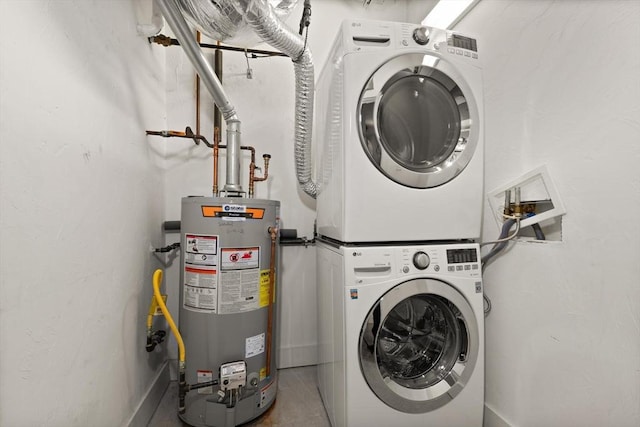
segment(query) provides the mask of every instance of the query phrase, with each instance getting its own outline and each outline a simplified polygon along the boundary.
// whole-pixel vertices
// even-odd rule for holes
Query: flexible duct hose
[[[304,192],[313,198],[317,197],[317,184],[312,180],[311,146],[313,111],[314,83],[314,70],[311,52],[307,47],[303,38],[280,21],[273,9],[266,0],[230,0],[237,12],[243,15],[248,25],[268,44],[291,57],[294,63],[296,86],[295,115],[295,152],[296,174],[299,183]]]

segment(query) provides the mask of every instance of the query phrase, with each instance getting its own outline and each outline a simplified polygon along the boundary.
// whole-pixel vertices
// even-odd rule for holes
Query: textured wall
[[[493,310],[486,323],[486,405],[511,425],[523,427],[554,426],[640,426],[640,226],[634,214],[640,209],[640,59],[640,4],[636,1],[510,1],[483,0],[456,29],[477,35],[484,70],[486,126],[486,190],[491,190],[541,164],[546,164],[566,206],[561,243],[544,244],[518,243],[487,267],[485,288],[493,301]],[[499,232],[486,204],[483,238],[489,240]]]
[[[161,146],[148,143],[143,130],[148,126],[164,126],[164,56],[137,35],[134,8],[132,1],[24,1],[2,0],[0,8],[0,148],[0,425],[10,427],[45,426],[118,426],[128,421],[167,357],[162,352],[149,356],[144,350],[146,313],[151,296],[150,277],[155,264],[148,247],[162,244],[159,224],[163,216],[162,172],[156,164],[161,161]]]

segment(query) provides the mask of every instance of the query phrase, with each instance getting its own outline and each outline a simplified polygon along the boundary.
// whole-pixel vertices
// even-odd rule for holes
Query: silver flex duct
[[[210,24],[208,30],[214,29],[216,33],[233,35],[233,25],[237,25],[240,16],[242,17],[249,27],[268,44],[291,57],[294,63],[296,86],[295,115],[295,158],[297,179],[303,191],[312,197],[316,197],[318,188],[312,177],[311,150],[314,85],[314,70],[311,54],[302,37],[287,27],[281,20],[277,11],[270,5],[268,0],[183,0],[177,0],[184,11],[192,16],[198,16],[199,27],[215,18],[216,22]],[[219,82],[204,59],[188,30],[184,36],[177,35],[180,42],[187,51],[186,45],[190,44],[189,50],[197,50],[199,53],[188,53],[198,72],[213,95],[215,100],[227,118],[224,108],[219,104],[215,92],[221,91]],[[177,20],[188,29],[179,13],[173,0],[159,0],[163,5],[162,10],[174,32],[178,32],[174,25],[169,19]],[[293,2],[284,0],[280,3],[287,8],[291,7]],[[218,82],[212,90],[209,81]],[[203,62],[201,66],[196,65],[196,61]],[[232,155],[228,152],[227,163]],[[227,175],[229,178],[229,166],[227,166]],[[171,13],[175,18],[166,17]],[[231,181],[227,178],[227,187]]]
[[[240,133],[241,124],[236,114],[235,109],[227,97],[219,80],[199,47],[190,28],[179,9],[174,0],[156,0],[161,12],[202,80],[212,96],[216,104],[221,111],[226,122],[227,144],[226,182],[222,190],[228,193],[242,193],[242,188],[240,182]]]
[[[294,63],[296,86],[295,115],[295,154],[297,179],[304,192],[313,198],[317,197],[317,184],[312,180],[311,146],[313,111],[314,81],[314,70],[311,52],[306,46],[302,37],[287,27],[279,18],[266,0],[231,0],[237,12],[244,16],[246,22],[265,42],[291,57]]]

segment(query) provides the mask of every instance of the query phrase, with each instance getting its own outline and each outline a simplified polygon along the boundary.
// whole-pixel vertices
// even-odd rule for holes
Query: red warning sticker
[[[247,248],[222,248],[221,261],[221,266],[223,270],[234,270],[258,268],[259,266],[260,247],[249,247]]]

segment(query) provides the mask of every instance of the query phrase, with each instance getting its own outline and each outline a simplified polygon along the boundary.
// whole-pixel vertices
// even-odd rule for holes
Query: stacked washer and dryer
[[[344,21],[316,88],[316,123],[318,147],[317,248],[319,319],[319,389],[333,427],[388,426],[482,426],[484,401],[484,314],[479,244],[483,191],[483,151],[482,82],[476,40],[456,33],[412,24],[368,21]]]

